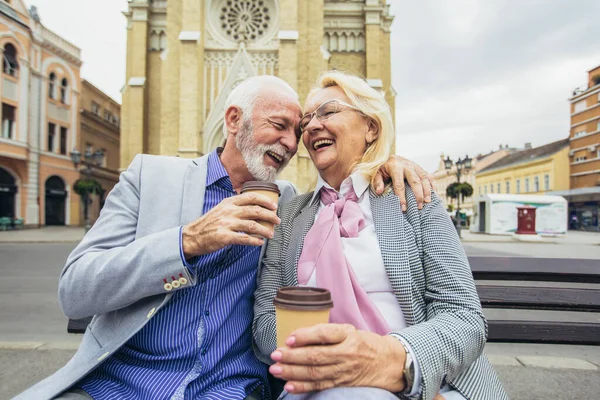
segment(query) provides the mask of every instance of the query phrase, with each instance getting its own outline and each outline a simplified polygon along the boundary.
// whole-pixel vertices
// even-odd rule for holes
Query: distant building
[[[572,228],[596,231],[600,230],[599,220],[600,200],[600,66],[588,71],[588,84],[586,88],[576,89],[570,100],[571,126],[569,138],[570,148],[569,154],[570,164],[570,189],[553,193],[565,197],[569,202],[569,215],[573,221]]]
[[[101,165],[92,167],[91,178],[99,182],[103,190],[101,195],[92,197],[92,203],[89,211],[92,223],[96,220],[103,205],[106,196],[118,181],[119,177],[120,137],[120,104],[86,80],[82,80],[82,88],[80,112],[81,130],[81,152],[93,154],[99,151],[103,154]],[[82,173],[81,177],[86,178]],[[81,218],[85,218],[82,213]]]
[[[467,173],[463,173],[461,177],[461,182],[466,182],[470,184],[475,191],[476,185],[476,178],[475,174],[482,169],[499,160],[516,150],[513,148],[509,148],[508,145],[499,145],[498,150],[492,151],[484,155],[480,154],[472,159],[472,169]],[[446,190],[448,186],[457,181],[456,176],[456,165],[449,171],[445,169],[444,160],[446,156],[442,154],[436,171],[432,174],[436,183],[437,193],[447,208],[449,204],[456,203],[456,200],[448,198],[446,194]],[[474,191],[474,195],[465,198],[461,198],[461,212],[463,212],[468,216],[472,216],[473,196],[478,195]]]
[[[80,225],[84,223],[81,197],[73,189],[76,181],[82,177],[80,170],[75,168],[70,155],[74,148],[85,154],[87,149],[102,150],[106,153],[104,164],[93,170],[92,177],[99,182],[106,194],[118,180],[120,105],[96,88],[80,78],[81,50],[44,26],[35,7],[27,10],[22,0],[0,1],[0,47],[3,59],[0,89],[2,105],[0,116],[2,122],[0,134],[0,218],[22,221],[26,226],[57,225]],[[93,221],[97,216],[103,198],[94,197],[90,215]]]
[[[547,194],[552,191],[569,189],[569,139],[563,139],[558,141],[541,146],[533,148],[530,143],[526,143],[524,149],[515,152],[489,165],[476,173],[476,185],[475,192],[478,197],[488,194],[526,194],[531,195],[538,194]]]
[[[21,0],[11,0],[10,2],[0,1],[0,44],[3,60],[0,88],[2,105],[0,118],[2,122],[0,140],[0,217],[23,220],[26,225],[76,225],[80,223],[80,197],[72,192],[73,183],[80,177],[69,156],[70,150],[79,145],[79,114],[81,87],[80,78],[81,50],[42,25],[34,7],[29,12]]]

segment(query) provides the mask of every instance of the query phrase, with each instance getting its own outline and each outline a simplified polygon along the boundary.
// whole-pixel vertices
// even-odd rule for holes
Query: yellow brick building
[[[224,102],[231,90],[245,77],[265,74],[276,75],[287,81],[299,94],[302,102],[319,74],[324,70],[336,68],[364,76],[372,86],[383,90],[393,111],[394,92],[391,86],[390,27],[393,19],[385,0],[177,0],[130,0],[126,14],[128,22],[126,83],[123,89],[120,166],[125,169],[137,153],[146,153],[188,157],[196,157],[207,153],[223,143],[222,124]],[[302,147],[281,176],[296,183],[300,190],[306,190],[316,175],[307,152]]]
[[[569,138],[531,149],[528,143],[524,149],[508,155],[476,173],[476,180],[475,195],[480,196],[493,193],[502,194],[546,194],[553,191],[565,190],[569,188]]]

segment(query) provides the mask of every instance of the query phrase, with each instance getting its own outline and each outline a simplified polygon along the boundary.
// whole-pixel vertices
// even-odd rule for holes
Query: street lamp
[[[99,167],[103,165],[104,157],[104,153],[101,149],[93,153],[88,149],[83,156],[83,161],[81,152],[74,148],[70,155],[76,171],[81,163],[85,166],[81,171],[85,176],[87,180],[91,180],[92,171],[92,167]],[[86,233],[91,227],[88,210],[90,201],[89,193],[85,190],[83,194],[85,225]]]
[[[472,159],[467,155],[462,159],[459,158],[455,163],[451,160],[449,156],[444,160],[444,165],[449,175],[451,172],[452,166],[455,165],[456,169],[455,175],[457,179],[457,183],[460,184],[462,173],[467,174],[472,167]],[[460,199],[461,195],[460,191],[457,195],[457,207],[455,219],[456,219],[455,224],[457,232],[459,237],[461,236],[460,217]]]

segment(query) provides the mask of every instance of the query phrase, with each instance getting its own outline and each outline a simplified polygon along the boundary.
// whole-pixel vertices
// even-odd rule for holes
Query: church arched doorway
[[[17,187],[15,182],[15,178],[6,170],[0,167],[0,217],[8,217],[14,219],[16,210],[15,209],[15,204],[17,191]]]
[[[62,178],[55,176],[51,176],[46,180],[45,187],[45,225],[65,225],[65,214],[66,196],[65,183]]]

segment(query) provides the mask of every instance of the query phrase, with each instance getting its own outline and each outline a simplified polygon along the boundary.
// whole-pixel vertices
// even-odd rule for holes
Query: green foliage
[[[98,195],[103,194],[104,190],[99,182],[94,179],[80,179],[75,182],[73,189],[78,195],[83,196],[86,194],[90,194],[90,195],[94,194]]]
[[[454,211],[454,205],[452,204],[448,204],[447,211],[452,212]]]
[[[473,187],[468,183],[458,183],[456,182],[449,185],[446,190],[446,194],[449,198],[456,199],[460,193],[463,198],[472,196],[473,192]]]

